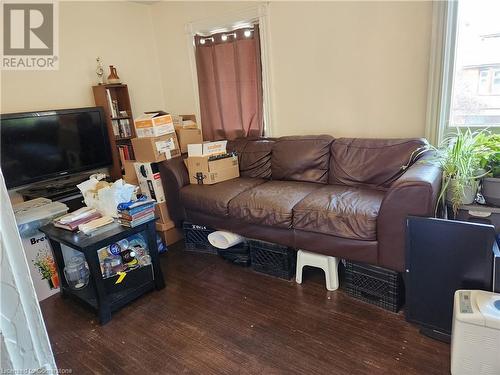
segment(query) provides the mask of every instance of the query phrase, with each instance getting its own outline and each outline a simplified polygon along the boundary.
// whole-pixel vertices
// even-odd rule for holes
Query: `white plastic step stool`
[[[322,269],[325,273],[326,285],[327,290],[333,291],[339,288],[338,273],[338,258],[314,253],[302,250],[298,250],[297,255],[296,278],[296,282],[301,285],[302,281],[302,271],[304,266],[310,266]]]

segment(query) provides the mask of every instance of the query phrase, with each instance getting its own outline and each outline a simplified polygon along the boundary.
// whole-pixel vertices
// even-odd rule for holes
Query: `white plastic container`
[[[455,291],[451,349],[451,374],[456,375],[474,375],[478,374],[489,375],[500,374],[500,294],[477,290],[459,290]]]
[[[37,296],[39,301],[43,300],[59,291],[59,281],[56,264],[53,258],[52,251],[48,240],[45,235],[38,230],[40,227],[49,223],[55,218],[63,215],[68,212],[68,207],[62,203],[43,198],[38,198],[33,200],[21,203],[13,206],[17,224],[21,237],[24,250]]]

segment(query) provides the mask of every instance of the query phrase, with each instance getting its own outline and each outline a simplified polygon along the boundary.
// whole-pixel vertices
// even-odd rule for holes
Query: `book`
[[[89,216],[86,216],[70,222],[64,223],[63,223],[58,220],[54,221],[54,226],[60,228],[71,231],[75,231],[81,225],[86,224],[94,220],[101,218],[102,216],[99,212],[95,212]]]
[[[88,207],[83,207],[81,208],[76,210],[70,213],[68,213],[56,219],[59,222],[64,224],[72,222],[91,215],[98,211],[96,211],[96,209]]]
[[[131,207],[125,210],[120,210],[120,213],[124,213],[129,215],[133,215],[137,213],[150,208],[154,208],[154,207],[156,203],[155,201],[150,201],[145,204],[139,206]]]
[[[112,118],[113,117],[117,117],[115,112],[114,111],[113,101],[111,95],[110,90],[108,89],[106,89],[106,95]]]
[[[155,218],[154,212],[151,212],[151,213],[147,215],[140,219],[132,221],[125,220],[119,219],[118,220],[119,223],[124,226],[130,227],[132,228],[145,223],[149,221],[154,220]]]
[[[78,228],[81,231],[85,234],[87,234],[91,233],[100,228],[106,225],[110,224],[114,222],[113,218],[109,216],[102,216],[100,217],[95,219],[79,225]]]
[[[120,218],[126,220],[131,221],[139,219],[155,211],[154,207],[152,207],[139,212],[132,215],[129,214],[124,212],[120,212],[119,215]]]
[[[116,99],[112,99],[112,109],[113,117],[118,117],[119,115],[119,110],[118,101]]]
[[[112,120],[112,123],[113,133],[115,137],[119,137],[120,135],[119,123],[118,120]]]

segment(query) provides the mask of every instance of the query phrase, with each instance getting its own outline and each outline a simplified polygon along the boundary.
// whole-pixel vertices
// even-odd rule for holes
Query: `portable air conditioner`
[[[454,297],[454,304],[451,349],[451,374],[456,375],[500,375],[500,294],[476,290],[456,290]]]

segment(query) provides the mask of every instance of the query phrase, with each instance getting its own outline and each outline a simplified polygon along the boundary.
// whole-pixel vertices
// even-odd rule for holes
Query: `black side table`
[[[80,232],[72,232],[58,228],[51,223],[39,229],[46,235],[50,242],[58,268],[59,278],[61,285],[61,295],[83,302],[97,311],[101,325],[111,321],[111,312],[120,308],[147,292],[153,289],[159,290],[164,288],[165,284],[159,262],[155,228],[155,219],[133,228],[128,228],[115,223],[101,229],[90,235],[86,235]],[[118,282],[120,275],[107,278],[103,278],[98,255],[98,250],[117,242],[130,236],[142,232],[146,240],[152,264],[127,271],[127,275]],[[89,285],[79,290],[70,289],[63,271],[65,266],[63,254],[61,248],[61,243],[84,254],[90,273]]]

